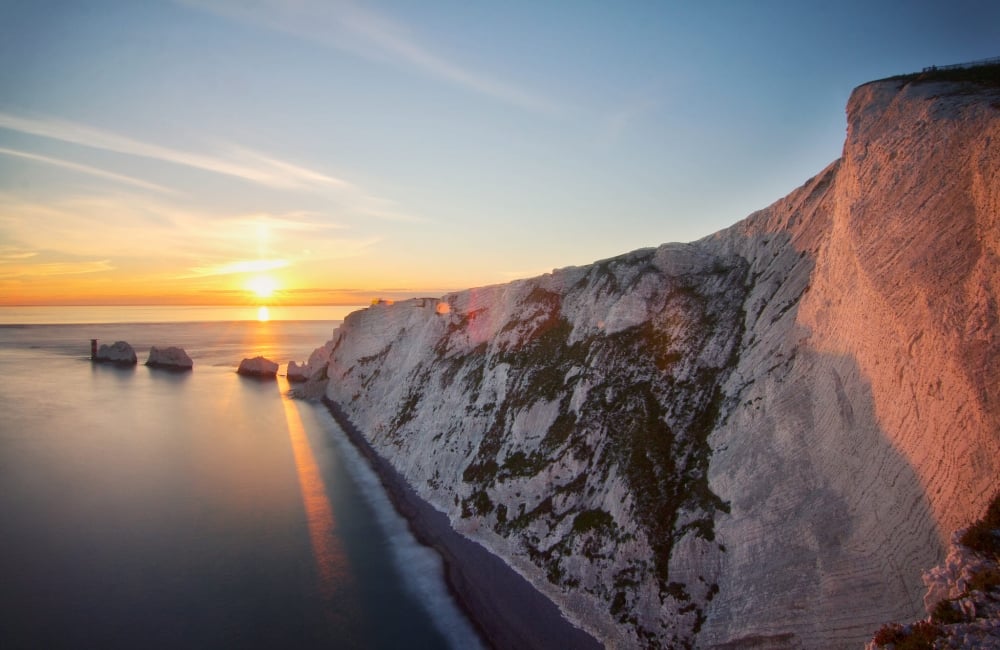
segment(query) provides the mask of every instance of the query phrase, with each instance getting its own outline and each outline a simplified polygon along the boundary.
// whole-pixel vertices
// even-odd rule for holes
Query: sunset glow
[[[247,287],[253,294],[259,298],[269,298],[273,296],[278,286],[274,278],[267,276],[256,276],[247,281]]]
[[[397,2],[353,3],[211,0],[147,3],[100,1],[101,11],[83,3],[60,3],[58,12],[37,3],[4,3],[0,12],[0,243],[0,305],[273,305],[347,305],[430,296],[529,277],[667,242],[694,240],[728,226],[786,193],[841,154],[845,102],[856,84],[932,65],[995,56],[1000,8],[984,3],[966,12],[943,5],[882,14],[855,0],[818,8],[807,2],[760,9],[755,3],[602,5],[582,11],[572,3],[443,4]]]
[[[291,399],[283,398],[282,403],[284,409],[288,435],[292,450],[315,563],[318,575],[320,591],[325,599],[331,599],[337,588],[352,579],[343,549],[335,532],[336,522],[323,478],[312,451],[297,408]]]

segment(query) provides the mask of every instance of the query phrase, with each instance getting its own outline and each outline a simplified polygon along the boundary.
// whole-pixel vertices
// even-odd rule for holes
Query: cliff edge
[[[854,91],[848,106],[848,133],[842,157],[787,197],[722,232],[690,244],[670,244],[517,282],[370,308],[350,315],[315,357],[325,359],[326,394],[380,454],[461,533],[490,549],[556,602],[569,618],[611,647],[806,648],[858,647],[884,621],[913,618],[922,611],[921,569],[941,562],[951,532],[973,520],[996,488],[1000,456],[997,298],[1000,293],[1000,136],[1000,89],[990,84],[903,78],[867,84]]]

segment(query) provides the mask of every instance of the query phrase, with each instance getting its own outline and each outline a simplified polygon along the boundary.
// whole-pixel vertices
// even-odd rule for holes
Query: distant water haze
[[[222,322],[247,321],[340,321],[349,313],[363,307],[351,305],[319,306],[299,306],[261,305],[235,306],[167,306],[157,305],[111,306],[40,306],[0,307],[0,324],[89,324],[128,323]]]
[[[9,379],[0,385],[0,503],[3,520],[0,551],[0,646],[5,648],[116,647],[241,647],[408,648],[476,647],[479,640],[446,591],[439,556],[415,541],[382,492],[380,484],[322,406],[288,399],[285,378],[270,382],[249,380],[234,373],[240,358],[262,354],[282,363],[304,357],[330,336],[336,321],[246,321],[0,326],[0,363]],[[110,342],[122,338],[135,346],[141,365],[124,368],[89,363],[89,338]],[[149,345],[180,345],[195,359],[193,372],[178,373],[142,367]]]

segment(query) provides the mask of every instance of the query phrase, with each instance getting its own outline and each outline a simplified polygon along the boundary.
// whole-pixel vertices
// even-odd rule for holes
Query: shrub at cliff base
[[[988,507],[985,515],[970,526],[960,539],[961,544],[986,555],[1000,556],[1000,538],[997,533],[1000,528],[1000,492],[996,493]]]

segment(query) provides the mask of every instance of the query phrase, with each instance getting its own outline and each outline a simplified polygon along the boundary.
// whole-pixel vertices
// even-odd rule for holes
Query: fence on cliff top
[[[930,66],[923,68],[922,73],[946,70],[951,70],[969,68],[983,66],[1000,65],[1000,57],[996,57],[980,60],[941,66]]]

